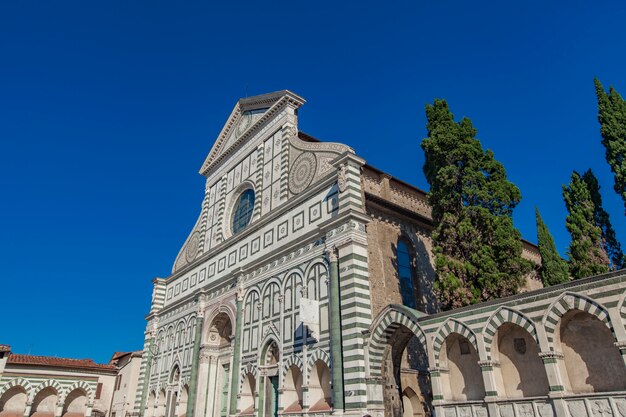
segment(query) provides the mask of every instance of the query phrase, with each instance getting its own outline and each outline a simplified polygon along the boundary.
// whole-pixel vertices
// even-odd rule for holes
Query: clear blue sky
[[[140,349],[151,295],[151,278],[167,274],[199,211],[205,183],[197,172],[238,97],[290,88],[308,101],[300,112],[301,129],[321,139],[345,142],[373,165],[417,186],[428,188],[422,173],[423,155],[418,143],[426,135],[424,105],[436,97],[447,99],[455,115],[472,118],[484,147],[492,149],[524,196],[513,217],[526,239],[536,241],[534,207],[538,205],[563,255],[569,242],[561,190],[573,171],[593,168],[601,183],[604,201],[621,241],[626,243],[626,222],[600,142],[593,82],[594,75],[626,94],[626,5],[623,1],[503,2],[434,1],[360,2],[170,2],[152,0],[127,2],[4,2],[0,7],[0,175],[2,194],[0,224],[0,302],[3,312],[0,341],[12,345],[15,352],[108,360],[113,351]]]

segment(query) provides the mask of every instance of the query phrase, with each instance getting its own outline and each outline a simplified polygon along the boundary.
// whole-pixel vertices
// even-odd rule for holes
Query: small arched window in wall
[[[239,197],[234,207],[232,221],[232,232],[235,234],[244,229],[249,223],[251,219],[254,207],[255,197],[255,192],[251,189],[246,189]]]
[[[403,305],[412,308],[416,308],[415,292],[411,258],[412,258],[411,253],[407,244],[403,239],[399,239],[397,244],[396,251],[397,270],[400,287],[400,293]]]

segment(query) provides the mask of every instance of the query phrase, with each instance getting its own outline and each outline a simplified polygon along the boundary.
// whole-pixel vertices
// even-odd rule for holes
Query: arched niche
[[[155,414],[156,417],[164,417],[166,413],[167,396],[166,393],[165,389],[160,389],[159,394],[157,402],[157,406]]]
[[[499,396],[510,398],[530,397],[547,395],[549,391],[549,383],[543,362],[539,355],[539,347],[535,339],[527,330],[516,324],[508,322],[499,326],[492,342],[492,359],[499,363],[499,367],[494,368],[494,373]]]
[[[186,412],[188,399],[188,387],[185,383],[181,389],[180,393],[178,394],[178,398],[176,410],[176,416],[179,417],[184,417],[186,416]]]
[[[554,343],[556,350],[562,352],[564,358],[559,364],[561,374],[563,378],[566,390],[575,393],[585,393],[619,391],[626,390],[626,367],[618,349],[615,345],[615,339],[611,331],[606,324],[590,313],[576,309],[571,309],[561,317],[557,330]]]
[[[241,393],[239,401],[239,407],[241,415],[254,415],[255,411],[256,383],[256,377],[251,373],[249,372],[244,375],[242,385]]]
[[[330,371],[328,365],[321,360],[316,360],[311,367],[309,379],[309,412],[319,412],[332,410],[332,400],[331,377]]]
[[[447,372],[442,372],[442,380],[444,399],[456,401],[483,400],[485,392],[480,366],[478,364],[479,360],[479,356],[473,343],[464,336],[458,333],[450,333],[445,339],[439,355],[439,363],[442,368],[447,369]]]
[[[33,403],[31,407],[31,417],[54,417],[56,410],[57,403],[58,399],[58,393],[56,389],[52,387],[45,387],[36,394],[34,398]]]
[[[85,391],[81,388],[77,388],[72,391],[66,396],[64,404],[63,409],[62,417],[84,417],[87,409],[87,395]]]
[[[18,385],[7,390],[0,398],[0,417],[23,417],[28,399],[27,391],[23,387]]]
[[[302,389],[303,381],[303,376],[300,368],[296,365],[290,365],[284,377],[284,384],[282,396],[282,400],[283,412],[289,413],[290,412],[298,412],[302,411],[303,401],[303,393]]]

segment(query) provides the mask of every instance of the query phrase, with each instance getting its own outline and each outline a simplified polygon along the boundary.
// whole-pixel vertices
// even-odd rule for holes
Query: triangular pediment
[[[252,137],[257,130],[275,114],[277,110],[289,104],[297,110],[306,100],[287,90],[239,99],[203,164],[199,172],[205,176],[226,157]]]

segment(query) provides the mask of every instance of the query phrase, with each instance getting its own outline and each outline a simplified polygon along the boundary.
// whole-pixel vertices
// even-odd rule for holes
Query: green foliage
[[[538,208],[536,208],[536,220],[537,226],[538,248],[542,261],[542,265],[539,271],[541,276],[542,281],[545,287],[551,286],[569,281],[567,262],[561,258],[557,251],[553,238],[540,215]]]
[[[442,308],[448,309],[516,293],[524,281],[523,275],[531,270],[530,263],[521,258],[522,249],[521,236],[518,230],[514,228],[511,216],[513,210],[522,198],[519,189],[507,180],[504,166],[495,159],[492,151],[484,151],[479,140],[475,139],[476,131],[467,117],[457,124],[445,100],[435,100],[434,104],[426,107],[428,137],[421,142],[426,158],[424,171],[430,186],[429,199],[436,228],[433,233],[435,264],[438,277],[435,286]]]
[[[604,248],[601,228],[595,224],[595,206],[587,182],[574,170],[569,184],[563,187],[563,195],[567,209],[569,213],[566,219],[566,226],[572,238],[568,252],[570,260],[570,272],[575,279],[581,278],[603,273],[608,271],[609,259]]]
[[[609,259],[609,269],[616,270],[624,268],[625,258],[620,244],[617,240],[615,232],[611,224],[608,213],[603,209],[599,183],[591,169],[590,169],[581,176],[585,182],[590,193],[591,199],[594,205],[594,221],[596,226],[600,227],[602,235],[604,249]]]
[[[614,189],[622,198],[624,202],[625,213],[626,215],[626,102],[613,87],[610,87],[608,95],[600,82],[597,78],[594,80],[598,102],[598,117],[601,127],[602,143],[606,150],[606,159],[609,164],[614,175]]]

